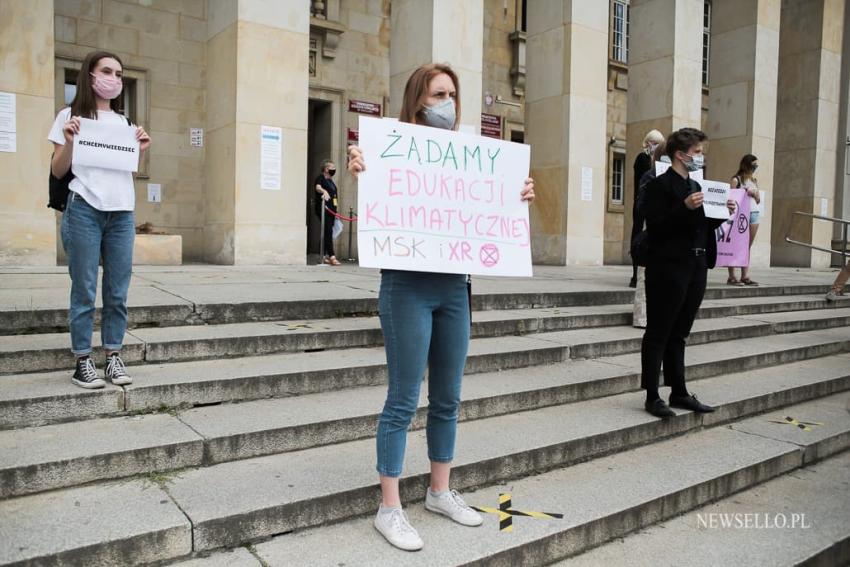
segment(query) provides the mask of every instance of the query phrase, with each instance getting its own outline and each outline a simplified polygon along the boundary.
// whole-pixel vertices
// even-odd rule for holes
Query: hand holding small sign
[[[701,191],[689,194],[684,201],[685,206],[690,210],[694,210],[702,206],[704,201],[704,193]],[[735,199],[728,199],[726,202],[727,209],[729,210],[730,215],[734,213],[737,206]]]

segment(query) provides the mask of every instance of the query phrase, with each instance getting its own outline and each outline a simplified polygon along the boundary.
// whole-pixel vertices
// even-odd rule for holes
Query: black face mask
[[[328,175],[332,177],[333,176],[335,175],[336,171],[336,169],[329,169],[328,171]]]

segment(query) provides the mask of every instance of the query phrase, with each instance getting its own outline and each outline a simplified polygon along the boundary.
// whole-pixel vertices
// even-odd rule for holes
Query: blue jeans
[[[470,316],[465,275],[412,272],[383,270],[379,298],[379,309],[388,366],[388,392],[377,430],[377,471],[381,476],[396,477],[401,475],[406,444],[407,431],[418,405],[421,382],[427,365],[429,369],[428,390],[429,402],[426,433],[429,459],[433,462],[449,462],[453,459],[462,379],[470,336]]]
[[[72,282],[70,298],[69,323],[71,339],[71,351],[77,356],[91,354],[99,262],[103,262],[101,334],[103,348],[107,351],[120,351],[127,325],[127,296],[132,270],[132,257],[135,231],[133,211],[120,211],[104,212],[91,207],[83,198],[71,191],[61,222],[61,235],[68,262],[69,272]]]

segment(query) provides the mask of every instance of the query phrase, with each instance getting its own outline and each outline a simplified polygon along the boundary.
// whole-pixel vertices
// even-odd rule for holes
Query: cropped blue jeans
[[[132,271],[132,260],[135,231],[133,211],[101,211],[92,207],[80,196],[71,191],[61,222],[61,236],[68,262],[69,273],[72,281],[70,297],[69,324],[71,339],[71,350],[75,356],[91,354],[99,262],[103,263],[102,291],[101,336],[104,351],[121,351],[127,324],[127,297]]]
[[[426,432],[429,459],[433,462],[447,463],[453,460],[462,380],[470,336],[470,317],[466,275],[382,270],[379,300],[379,309],[387,359],[388,377],[387,397],[377,428],[377,470],[380,475],[398,478],[402,472],[408,428],[417,409],[422,381],[428,367],[428,410]]]

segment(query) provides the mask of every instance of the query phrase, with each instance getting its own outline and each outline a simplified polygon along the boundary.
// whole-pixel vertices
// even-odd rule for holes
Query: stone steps
[[[836,566],[850,564],[850,453],[846,452],[757,486],[630,535],[621,540],[614,540],[588,552],[556,563],[557,567],[589,567],[606,566],[652,567],[659,564],[710,567],[718,565],[738,565],[784,567],[808,565]]]
[[[324,282],[287,284],[282,288],[273,285],[268,300],[245,301],[238,296],[214,299],[208,296],[221,296],[213,284],[214,292],[206,295],[197,285],[184,291],[195,291],[202,299],[193,301],[180,297],[180,287],[170,291],[140,287],[129,297],[128,316],[130,328],[160,327],[181,325],[220,324],[259,321],[332,318],[371,315],[377,314],[377,278],[370,275],[359,288],[337,285],[316,294],[317,284],[327,286]],[[634,291],[619,289],[568,291],[557,281],[533,281],[540,290],[504,292],[487,280],[476,280],[473,284],[473,307],[475,311],[632,303]],[[33,305],[56,303],[52,294],[42,295],[35,294],[30,304],[0,311],[0,335],[67,332],[67,307],[32,309]],[[828,285],[795,284],[753,287],[708,287],[705,300],[775,296],[814,295],[823,296],[829,289]],[[251,288],[254,296],[263,296],[262,289]],[[282,301],[278,298],[288,296],[300,299]],[[96,310],[96,321],[100,319],[100,309]]]
[[[358,317],[332,320],[298,320],[138,329],[128,332],[122,356],[127,364],[213,359],[372,346],[381,345],[383,341],[378,317]],[[601,305],[554,308],[499,310],[475,314],[472,330],[473,337],[484,338],[629,324],[631,320],[631,306]],[[68,333],[44,333],[46,334],[8,336],[0,338],[0,374],[56,370],[69,368]],[[829,310],[850,306],[850,299],[836,304],[826,302],[821,296],[798,296],[791,298],[768,298],[720,300],[709,302],[699,315],[701,319],[796,311]],[[93,344],[100,344],[99,333],[95,333]]]
[[[303,564],[322,566],[367,564],[373,566],[406,564],[411,566],[476,565],[542,565],[580,553],[603,543],[777,478],[776,483],[806,473],[808,465],[833,455],[839,455],[821,466],[846,469],[850,439],[850,413],[846,411],[847,393],[797,405],[763,415],[669,439],[644,447],[465,493],[465,500],[472,505],[496,507],[499,493],[510,492],[515,509],[564,513],[563,520],[515,518],[513,533],[499,533],[497,517],[488,514],[483,527],[465,528],[424,510],[420,502],[407,508],[411,521],[427,544],[423,550],[413,554],[390,549],[372,526],[371,509],[367,517],[280,536],[255,546],[257,556],[271,566],[288,565],[294,556]],[[654,565],[696,565],[701,563],[690,558],[691,540],[674,541],[688,560],[666,562],[664,555],[636,558],[632,563],[630,555],[618,556],[619,563],[592,562],[585,565],[640,565],[642,560]],[[787,414],[825,424],[806,433],[792,426],[769,423],[769,419],[781,419]],[[720,561],[712,550],[703,564],[718,565],[778,565],[783,563],[749,563],[736,556],[730,562]],[[753,537],[748,530],[737,538],[749,543]],[[840,497],[840,502],[846,502],[846,484]],[[836,527],[846,535],[847,523]],[[847,518],[847,506],[838,512]]]
[[[43,561],[94,564],[110,562],[136,563],[184,557],[190,552],[230,546],[312,526],[318,527],[276,537],[256,546],[256,554],[270,565],[289,565],[296,556],[299,563],[312,565],[365,564],[457,565],[482,560],[495,565],[543,564],[572,555],[634,530],[664,520],[850,448],[850,417],[847,392],[800,404],[801,383],[777,385],[771,376],[760,380],[749,373],[697,381],[693,388],[721,406],[722,413],[703,417],[686,411],[666,422],[652,418],[640,409],[640,395],[628,394],[461,424],[453,482],[474,506],[494,506],[499,492],[511,491],[516,508],[564,513],[561,521],[515,519],[515,531],[509,536],[498,532],[494,516],[473,533],[423,511],[419,503],[408,507],[412,520],[429,544],[421,553],[406,555],[386,547],[369,524],[377,502],[373,441],[361,441],[177,472],[172,476],[93,485],[0,501],[0,517],[14,518],[1,535],[0,564]],[[406,476],[402,481],[403,499],[408,502],[421,500],[426,484],[427,463],[422,433],[410,435]],[[824,423],[806,433],[788,424],[771,423],[787,416]],[[42,533],[61,533],[63,527],[85,524],[87,528],[73,537],[45,538]],[[747,407],[756,408],[770,413],[747,418]],[[735,416],[727,427],[709,427],[731,415]],[[817,383],[810,369],[796,379]],[[735,385],[747,385],[746,391],[734,391]],[[771,402],[749,405],[760,398]]]
[[[0,429],[127,413],[257,399],[283,397],[382,384],[386,381],[385,356],[381,347],[340,350],[328,353],[294,353],[230,359],[142,365],[133,367],[134,384],[122,388],[110,386],[98,391],[83,390],[70,383],[67,371],[0,376]],[[639,351],[642,331],[627,326],[539,333],[524,336],[472,339],[466,374],[500,371],[556,363],[572,359],[612,356]],[[698,320],[688,341],[693,345],[724,340],[742,341],[751,338],[850,325],[850,308],[841,308]],[[796,356],[818,356],[804,352],[815,347],[790,344],[791,352],[773,362],[763,357],[760,364],[775,364]],[[839,333],[832,342],[819,348],[823,354],[842,351],[844,335]],[[630,361],[633,370],[639,368],[639,361]]]
[[[301,396],[198,407],[173,414],[165,413],[106,418],[44,426],[12,429],[0,432],[0,497],[8,497],[102,480],[211,464],[304,449],[372,437],[385,396],[386,386],[374,386]],[[639,385],[639,355],[626,355],[466,376],[460,418],[463,422],[635,391]],[[734,345],[721,342],[692,347],[689,351],[688,374],[691,380],[750,370],[751,375],[782,384],[786,373],[805,378],[810,366],[822,371],[817,388],[850,389],[850,354],[828,356],[828,352],[850,352],[850,337],[844,328],[737,341]],[[424,428],[427,386],[420,396],[420,409],[412,427],[418,430]],[[825,393],[810,385],[805,385],[815,393]],[[778,371],[773,365],[784,364]],[[780,370],[783,377],[774,377]]]

